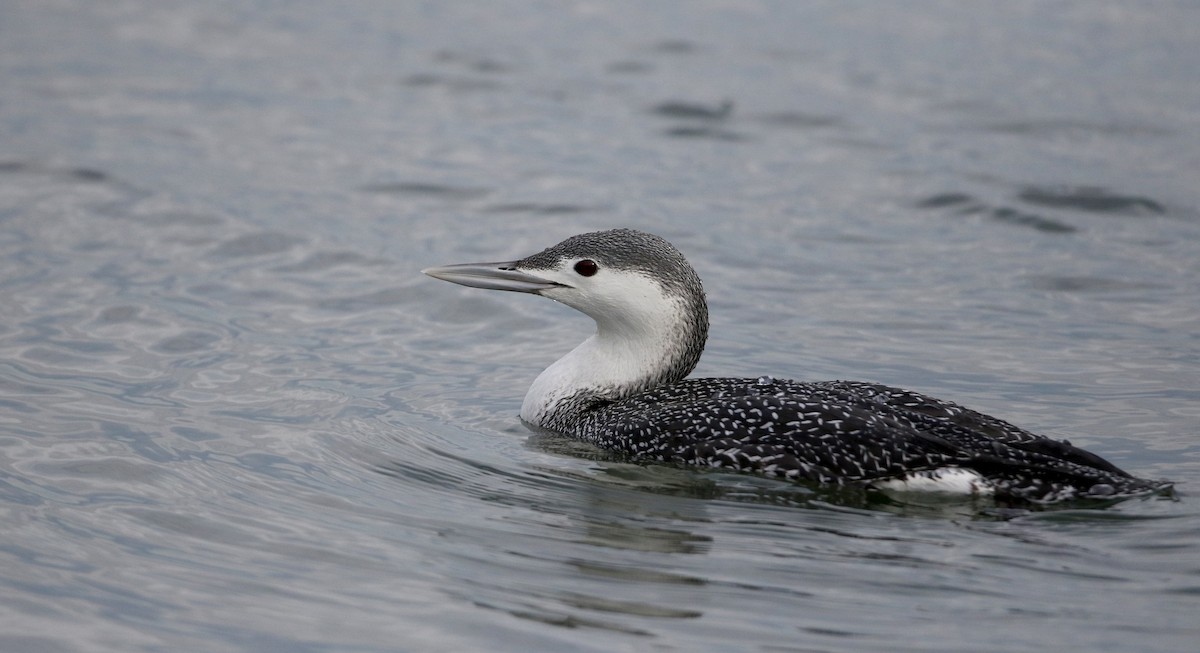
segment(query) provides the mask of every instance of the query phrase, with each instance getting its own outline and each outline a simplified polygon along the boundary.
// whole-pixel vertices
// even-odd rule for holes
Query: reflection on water
[[[13,4],[0,27],[0,558],[1,651],[788,650],[1029,650],[1069,639],[1080,650],[1185,650],[1195,640],[1197,512],[1189,493],[1200,474],[1196,443],[1200,255],[1194,177],[1196,82],[1193,8],[982,6],[703,5],[506,8],[470,3],[441,6],[136,2],[114,5]],[[713,336],[699,374],[874,380],[931,392],[1090,448],[1141,476],[1177,480],[1181,496],[1033,513],[959,502],[905,501],[734,475],[626,463],[578,442],[528,431],[515,416],[528,382],[588,333],[589,323],[552,302],[447,289],[418,275],[428,264],[526,255],[575,232],[626,225],[660,233],[684,250],[703,276],[713,309]]]

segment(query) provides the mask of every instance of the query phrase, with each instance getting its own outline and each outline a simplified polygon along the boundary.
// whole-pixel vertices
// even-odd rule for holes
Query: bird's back
[[[973,470],[986,480],[988,491],[1001,500],[1052,502],[1072,498],[1116,498],[1155,491],[1159,483],[1136,479],[1100,457],[1066,443],[1034,434],[996,418],[917,393],[876,384],[838,381],[808,383],[764,378],[755,379],[723,378],[690,379],[595,408],[582,416],[570,434],[633,457],[680,464],[727,468],[825,484],[873,483],[954,468]]]

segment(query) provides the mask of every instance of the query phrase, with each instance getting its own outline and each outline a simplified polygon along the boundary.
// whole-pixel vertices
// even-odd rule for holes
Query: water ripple
[[[1191,650],[1200,595],[1196,545],[1197,289],[1194,159],[1195,11],[1178,4],[1153,12],[970,5],[929,13],[881,4],[870,11],[741,3],[516,9],[469,3],[254,6],[136,3],[9,3],[1,27],[0,169],[0,604],[6,616],[0,651],[773,650],[1033,650],[1067,639],[1079,650]],[[1032,513],[964,502],[891,503],[863,493],[620,460],[584,443],[527,430],[517,418],[522,393],[541,368],[591,333],[591,323],[550,302],[450,287],[418,274],[426,265],[528,254],[576,231],[609,226],[634,226],[668,235],[700,268],[715,310],[704,374],[778,373],[801,378],[862,377],[927,390],[1081,442],[1134,468],[1180,481],[1177,497]],[[1037,49],[1011,49],[1015,37],[1035,37]]]

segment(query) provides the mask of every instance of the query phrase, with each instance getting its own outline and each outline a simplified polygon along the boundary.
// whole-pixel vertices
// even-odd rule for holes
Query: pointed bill
[[[423,274],[439,279],[466,286],[488,289],[533,293],[561,286],[562,285],[515,269],[516,261],[503,262],[456,264],[429,268],[422,270]]]

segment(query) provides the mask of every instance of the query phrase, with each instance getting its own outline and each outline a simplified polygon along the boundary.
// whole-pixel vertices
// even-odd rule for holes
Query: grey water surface
[[[1200,636],[1200,141],[1200,5],[1188,2],[555,2],[238,2],[13,0],[0,5],[0,652],[182,651],[1194,651]],[[712,339],[697,374],[881,381],[957,401],[1093,450],[1140,476],[1175,480],[1176,496],[1033,512],[971,503],[887,502],[742,476],[621,463],[578,443],[529,432],[516,417],[525,388],[541,369],[588,334],[588,320],[541,298],[460,288],[420,276],[427,265],[521,257],[580,231],[622,225],[660,233],[687,254],[705,280],[713,315]]]

